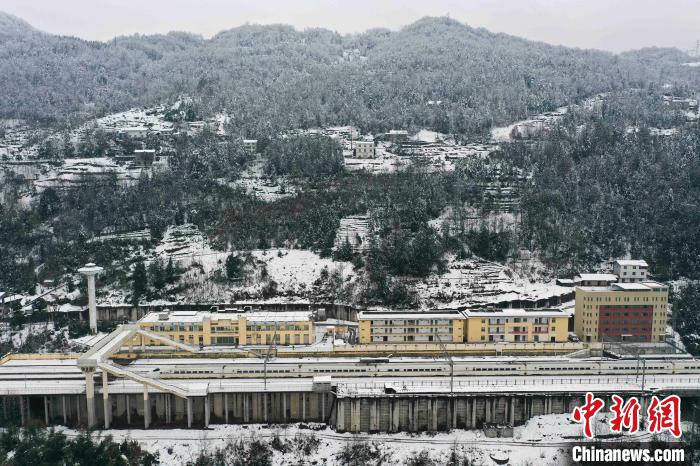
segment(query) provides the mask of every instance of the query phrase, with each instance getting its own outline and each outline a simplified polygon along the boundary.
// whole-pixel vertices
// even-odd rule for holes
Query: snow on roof
[[[160,319],[162,314],[164,318],[166,313],[158,312],[152,312],[143,317],[140,322],[145,323],[153,323],[162,322],[167,323],[196,323],[201,322],[205,319],[209,319],[213,322],[217,322],[221,320],[238,320],[242,318],[249,322],[258,322],[262,323],[273,322],[294,322],[307,321],[311,320],[312,311],[307,311],[277,312],[273,311],[233,312],[214,312],[180,311],[178,312],[167,313],[167,318]]]
[[[602,292],[619,291],[650,291],[667,290],[667,286],[656,282],[648,281],[648,282],[614,283],[609,286],[588,286],[578,287],[582,290],[587,291],[598,291]]]
[[[312,311],[306,311],[280,312],[266,311],[262,312],[258,311],[259,312],[249,312],[243,315],[248,322],[292,322],[307,321],[311,319]]]
[[[561,309],[554,308],[534,309],[492,308],[494,309],[470,309],[462,311],[466,317],[565,317],[570,314]]]
[[[664,284],[653,281],[645,281],[641,283],[648,287],[653,289],[662,288],[668,288],[668,286]]]
[[[641,283],[618,283],[613,285],[613,289],[618,289],[624,291],[647,291],[651,288]]]
[[[648,267],[647,261],[643,260],[616,260],[615,263],[621,266],[631,266]]]
[[[614,274],[602,273],[582,273],[575,277],[575,281],[617,281],[618,277]]]
[[[83,308],[79,306],[74,305],[67,303],[65,303],[56,309],[56,312],[63,313],[67,313],[82,312]]]
[[[23,298],[23,295],[17,294],[13,295],[11,295],[3,297],[0,301],[0,303],[8,303],[20,300]]]
[[[442,311],[420,311],[398,312],[368,311],[360,311],[357,315],[359,320],[392,320],[415,319],[435,319],[456,320],[464,318],[462,314],[459,310],[444,310]]]

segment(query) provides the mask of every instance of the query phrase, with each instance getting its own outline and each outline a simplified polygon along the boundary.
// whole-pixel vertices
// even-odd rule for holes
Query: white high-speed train
[[[227,378],[294,377],[311,377],[321,375],[341,377],[391,377],[442,376],[449,375],[451,371],[449,360],[434,358],[330,358],[310,359],[276,358],[265,363],[260,359],[146,359],[134,361],[129,369],[144,372],[157,372],[160,378]],[[592,359],[484,357],[480,358],[453,358],[453,372],[455,376],[489,376],[606,375],[629,375],[639,374],[643,371],[647,374],[700,374],[700,360],[690,359],[675,359],[638,361],[633,360]]]

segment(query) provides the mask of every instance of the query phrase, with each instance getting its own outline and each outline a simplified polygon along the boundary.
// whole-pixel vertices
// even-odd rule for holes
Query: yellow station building
[[[465,341],[470,343],[497,342],[568,342],[568,330],[569,314],[560,309],[507,309],[476,309],[463,311],[465,318]]]
[[[457,310],[402,312],[390,312],[368,311],[358,313],[360,343],[414,343],[427,342],[458,343],[515,342],[566,342],[568,338],[568,328],[569,314],[559,309],[477,309],[461,311]]]
[[[278,312],[211,312],[177,311],[149,313],[137,323],[140,327],[182,343],[205,346],[216,345],[270,345],[274,337],[276,345],[305,345],[314,343],[314,330],[311,311]]]
[[[444,311],[404,312],[364,311],[358,313],[359,331],[359,337],[360,343],[415,343],[436,342],[451,343],[464,341],[463,324],[464,317],[460,311],[454,310]]]

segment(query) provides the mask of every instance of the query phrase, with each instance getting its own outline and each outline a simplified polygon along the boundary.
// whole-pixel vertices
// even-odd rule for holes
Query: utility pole
[[[447,350],[440,336],[439,331],[434,334],[436,336],[442,350],[450,366],[450,388],[449,417],[450,426],[452,426],[452,421],[454,414],[454,362],[452,357]]]
[[[278,329],[278,325],[279,324],[275,323],[275,328],[270,345],[268,347],[266,354],[264,358],[264,391],[267,391],[267,363],[270,357],[272,350],[276,343],[276,338]]]

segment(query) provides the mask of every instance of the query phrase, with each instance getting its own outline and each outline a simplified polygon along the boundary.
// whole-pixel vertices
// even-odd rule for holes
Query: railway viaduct
[[[133,325],[123,327],[86,353],[70,355],[43,354],[7,356],[0,363],[0,400],[4,419],[14,418],[23,424],[37,424],[117,428],[183,427],[204,428],[217,423],[283,423],[306,422],[324,423],[341,432],[437,431],[458,428],[479,428],[499,425],[509,427],[523,423],[534,416],[552,413],[567,413],[582,402],[587,391],[608,400],[613,394],[641,396],[643,404],[654,394],[678,394],[688,401],[700,396],[700,373],[676,374],[657,373],[614,375],[518,375],[448,376],[442,371],[433,375],[364,377],[350,374],[295,377],[278,374],[267,377],[212,377],[203,372],[171,378],[161,376],[159,367],[119,365],[111,359],[138,334],[159,340],[177,350],[194,354],[187,360],[174,358],[167,364],[191,366],[195,357],[201,367],[224,367],[227,360],[197,353],[202,351],[144,331]],[[266,365],[266,360],[255,359],[259,365]],[[316,364],[317,360],[309,359],[307,364]]]

